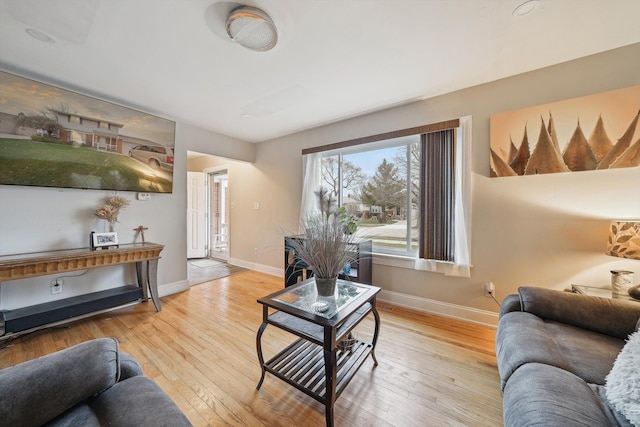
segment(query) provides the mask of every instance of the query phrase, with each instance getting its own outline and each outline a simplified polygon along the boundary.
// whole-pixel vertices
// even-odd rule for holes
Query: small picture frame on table
[[[92,250],[116,248],[118,247],[118,237],[116,232],[109,232],[101,233],[91,232],[90,237],[90,245]]]

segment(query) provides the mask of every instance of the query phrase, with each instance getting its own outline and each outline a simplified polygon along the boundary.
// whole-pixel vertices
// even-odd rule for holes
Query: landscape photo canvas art
[[[635,167],[640,166],[640,128],[638,124],[640,113],[640,85],[626,88],[492,115],[490,119],[490,149],[491,177],[516,176]]]
[[[112,103],[43,83],[0,71],[0,185],[12,185],[167,193],[172,193],[175,139],[175,122]]]

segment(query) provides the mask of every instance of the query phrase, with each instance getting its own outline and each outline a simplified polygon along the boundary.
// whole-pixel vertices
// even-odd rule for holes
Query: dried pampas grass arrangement
[[[337,210],[337,201],[327,189],[322,187],[315,192],[320,210],[307,216],[302,225],[304,229],[300,239],[293,239],[290,243],[299,258],[309,266],[316,277],[325,279],[336,278],[343,270],[346,264],[355,260],[355,253],[352,246],[355,238],[353,234],[345,234],[345,224]]]
[[[106,220],[109,224],[109,231],[113,233],[114,229],[115,223],[118,222],[118,217],[120,210],[124,208],[130,204],[129,200],[121,196],[113,196],[107,199],[107,203],[98,207],[94,213],[96,217]]]

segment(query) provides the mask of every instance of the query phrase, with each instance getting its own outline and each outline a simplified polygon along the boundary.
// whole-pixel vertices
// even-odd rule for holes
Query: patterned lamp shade
[[[640,221],[613,221],[610,225],[610,229],[607,249],[605,253],[608,255],[624,258],[640,260]]]

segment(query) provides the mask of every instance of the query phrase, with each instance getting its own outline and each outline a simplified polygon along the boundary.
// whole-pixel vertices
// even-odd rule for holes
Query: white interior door
[[[208,170],[209,178],[208,184],[209,190],[208,222],[210,239],[209,244],[209,256],[218,259],[229,262],[229,203],[228,180],[227,168],[223,169],[219,167],[214,170]]]
[[[206,222],[206,174],[202,172],[187,172],[188,176],[187,190],[188,198],[187,227],[188,241],[187,258],[201,258],[206,257],[206,244],[207,240],[206,235],[207,231]]]

